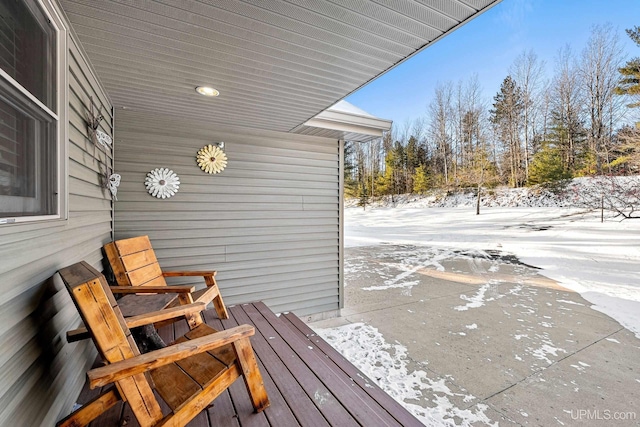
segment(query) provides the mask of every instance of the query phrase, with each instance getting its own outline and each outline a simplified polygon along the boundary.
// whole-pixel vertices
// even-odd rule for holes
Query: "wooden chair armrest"
[[[166,277],[171,277],[194,276],[203,276],[201,277],[210,276],[215,276],[217,273],[217,271],[163,271],[163,276]]]
[[[147,313],[141,315],[125,318],[125,321],[128,328],[132,328],[150,324],[165,320],[171,319],[189,314],[201,312],[205,310],[207,304],[203,302],[194,302],[196,303],[183,305]],[[84,326],[76,329],[66,332],[67,342],[71,343],[85,339],[90,338],[90,335],[88,331]]]
[[[172,308],[168,308],[143,314],[124,318],[128,328],[133,328],[150,324],[182,316],[189,314],[203,312],[206,308],[206,304],[203,302],[196,302],[191,304],[181,305]]]
[[[151,293],[157,294],[158,293],[191,293],[195,291],[195,286],[189,285],[173,285],[169,286],[110,286],[112,293],[117,294],[128,294]]]
[[[79,328],[67,331],[66,335],[67,343],[71,343],[79,341],[90,338],[91,336],[88,331],[85,327],[81,327]]]
[[[216,287],[206,287],[208,288],[204,288],[204,292],[199,295],[197,299],[195,298],[194,297],[194,302],[203,302],[207,304],[211,303],[216,296],[220,293],[218,288]]]
[[[249,325],[241,325],[230,329],[214,333],[203,337],[172,345],[165,348],[147,353],[91,370],[87,374],[91,389],[109,384],[124,378],[151,370],[202,352],[208,351],[254,335],[255,329]]]

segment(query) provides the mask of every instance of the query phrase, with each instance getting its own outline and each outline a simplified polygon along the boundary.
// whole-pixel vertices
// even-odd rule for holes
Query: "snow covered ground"
[[[391,206],[388,200],[373,208],[352,207],[345,209],[345,243],[347,247],[384,245],[415,245],[418,249],[406,254],[406,272],[370,286],[370,291],[397,288],[410,293],[417,270],[433,269],[435,275],[443,269],[441,263],[462,253],[482,257],[490,253],[513,254],[523,263],[539,268],[539,273],[578,293],[593,304],[592,308],[607,314],[640,338],[640,220],[608,220],[601,224],[599,212],[586,212],[582,209],[565,207],[563,200],[549,198],[548,194],[531,192],[522,189],[494,195],[482,203],[495,207],[483,207],[480,215],[475,215],[475,202],[470,194],[445,198],[402,196]],[[482,403],[469,406],[476,398],[464,390],[452,390],[445,384],[430,378],[424,367],[412,365],[406,349],[400,342],[388,343],[376,328],[365,323],[354,323],[334,328],[316,328],[316,332],[344,354],[353,363],[405,406],[427,426],[452,425],[497,425],[495,416],[488,417],[490,409]],[[476,295],[469,295],[466,303],[454,308],[452,316],[484,304],[486,290],[492,286],[489,282],[479,287]],[[357,260],[347,260],[345,264],[348,287],[349,269],[360,268]],[[421,396],[432,402],[429,406],[413,404]],[[540,357],[551,363],[545,355],[564,350],[549,348]],[[470,331],[478,326],[472,323],[465,327]]]
[[[418,208],[405,207],[372,209],[350,208],[345,210],[345,246],[364,246],[384,243],[425,245],[461,250],[497,250],[515,255],[523,262],[541,269],[540,273],[579,293],[587,300],[594,304],[593,308],[609,315],[640,338],[640,220],[633,220],[600,222],[599,214],[568,208],[483,208],[480,215],[475,215],[475,209],[470,207],[446,208]]]
[[[492,189],[483,189],[481,195],[481,207],[599,207],[602,195],[606,206],[616,207],[628,214],[629,210],[628,201],[634,202],[636,208],[640,207],[640,175],[637,176],[597,177],[588,177],[576,178],[553,187],[535,186],[518,188],[500,187]],[[409,207],[413,208],[434,207],[472,207],[477,204],[476,189],[459,190],[454,192],[441,189],[432,190],[425,195],[405,194],[372,198],[369,202],[371,207]],[[345,207],[357,207],[361,200],[354,198],[345,201]],[[611,211],[604,215],[612,215]]]

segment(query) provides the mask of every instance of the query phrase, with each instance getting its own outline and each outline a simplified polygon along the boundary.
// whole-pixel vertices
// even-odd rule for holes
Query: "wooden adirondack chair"
[[[112,388],[59,422],[58,426],[81,426],[89,423],[120,400],[127,401],[141,426],[184,426],[242,375],[255,411],[262,411],[270,404],[249,338],[255,332],[253,326],[243,325],[219,332],[203,323],[198,325],[184,336],[168,347],[141,355],[130,334],[129,328],[152,323],[189,313],[196,313],[204,309],[204,303],[195,303],[124,319],[103,275],[86,263],[82,262],[60,270],[60,274],[100,354],[108,365],[88,371],[89,385],[93,388],[115,383],[116,388]],[[154,393],[154,388],[171,409],[171,413],[163,415],[160,405]]]
[[[204,302],[207,306],[211,301],[220,319],[227,319],[228,315],[215,279],[216,271],[162,271],[147,235],[138,237],[114,241],[103,246],[119,287],[112,287],[113,293],[130,293],[143,288],[152,288],[160,293],[165,292],[173,292],[180,287],[166,285],[165,277],[203,277],[207,287],[193,292],[184,292],[178,293],[178,298],[168,306],[172,307],[181,304],[190,304],[194,302]],[[195,313],[189,321],[196,324],[201,323],[200,314]]]

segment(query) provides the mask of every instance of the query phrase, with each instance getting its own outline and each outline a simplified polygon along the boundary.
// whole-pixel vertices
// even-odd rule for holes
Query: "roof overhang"
[[[345,101],[341,101],[317,115],[292,131],[296,133],[303,134],[327,137],[352,141],[363,142],[382,137],[391,127],[393,121],[375,117],[353,106]]]
[[[338,2],[290,0],[168,0],[154,1],[132,0],[58,0],[115,107],[165,116],[203,120],[216,124],[289,132],[308,122],[335,127],[334,117],[322,114],[325,109],[495,5],[501,0],[447,0],[427,1],[409,0],[377,1],[343,0]],[[196,93],[195,88],[203,85],[212,86],[221,92],[219,97],[209,99]],[[355,119],[353,124],[347,120],[343,125],[368,127],[366,121]]]

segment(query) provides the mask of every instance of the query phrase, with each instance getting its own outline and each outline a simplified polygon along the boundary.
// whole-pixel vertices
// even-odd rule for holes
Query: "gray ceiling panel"
[[[445,31],[455,25],[459,22],[441,11],[424,5],[418,2],[411,0],[373,0],[377,3],[385,7],[394,9],[408,17],[411,17],[440,31],[440,32]]]
[[[470,14],[475,12],[475,9],[463,3],[458,1],[444,0],[419,0],[420,3],[435,10],[437,10],[443,14],[458,21],[463,19]]]
[[[438,35],[439,31],[386,8],[378,5],[368,0],[357,0],[341,1],[336,4],[329,1],[306,0],[300,2],[305,8],[336,20],[348,26],[356,26],[365,30],[372,34],[393,40],[404,45],[419,47],[423,44],[424,38],[432,38]]]
[[[202,8],[197,8],[198,13],[157,3],[150,3],[148,7],[149,14],[137,18],[140,9],[127,5],[114,4],[110,2],[95,2],[91,0],[76,0],[84,3],[70,7],[68,12],[86,17],[90,17],[94,9],[100,10],[102,19],[107,23],[116,21],[121,26],[144,31],[154,35],[160,31],[169,30],[163,35],[190,44],[205,46],[213,44],[212,48],[244,56],[252,54],[244,51],[255,47],[260,55],[268,55],[281,59],[285,54],[290,61],[307,60],[305,59],[320,61],[319,66],[329,61],[338,60],[363,65],[369,65],[374,69],[381,67],[385,60],[396,60],[401,57],[398,53],[388,54],[382,59],[380,51],[376,56],[354,55],[352,51],[334,49],[336,54],[328,55],[326,46],[321,45],[314,49],[294,44],[285,39],[268,36],[265,31],[259,33],[260,27],[269,28],[273,27],[253,25],[250,31],[237,25],[204,16]]]
[[[309,37],[324,41],[333,46],[340,47],[374,56],[379,56],[389,53],[402,55],[410,53],[410,48],[402,44],[380,38],[377,44],[373,44],[367,41],[366,32],[359,31],[356,38],[345,28],[346,35],[334,32],[324,27],[319,27],[317,22],[310,19],[302,21],[244,2],[204,0],[208,3],[244,16],[251,17],[260,24],[273,26],[290,32],[292,38]],[[270,1],[258,2],[268,5]]]
[[[59,0],[83,46],[116,107],[148,112],[200,119],[222,124],[282,131],[290,131],[373,79],[494,4],[500,0],[156,0]],[[211,85],[222,93],[216,98],[204,98],[194,91],[196,85]]]
[[[346,73],[349,80],[357,81],[377,68],[361,65],[356,75],[352,75],[354,67],[347,67],[345,61],[337,61],[330,71],[326,69],[326,62],[307,56],[297,56],[289,52],[258,46],[254,49],[235,46],[226,41],[215,38],[208,39],[187,33],[188,27],[178,30],[167,27],[162,27],[139,20],[113,14],[103,13],[100,20],[85,17],[86,23],[73,26],[80,36],[104,38],[108,41],[115,41],[119,44],[124,43],[132,44],[141,43],[141,48],[150,49],[156,48],[162,51],[168,48],[172,48],[183,54],[184,58],[194,54],[208,58],[210,62],[229,62],[243,67],[258,68],[262,64],[271,64],[273,68],[287,70],[295,68],[314,79],[321,78],[325,76],[335,81],[343,81]],[[244,42],[247,47],[255,46],[252,43]],[[110,19],[118,24],[111,23],[104,19]]]
[[[462,3],[464,3],[476,9],[476,10],[480,10],[486,7],[487,7],[493,3],[492,0],[458,0]]]

